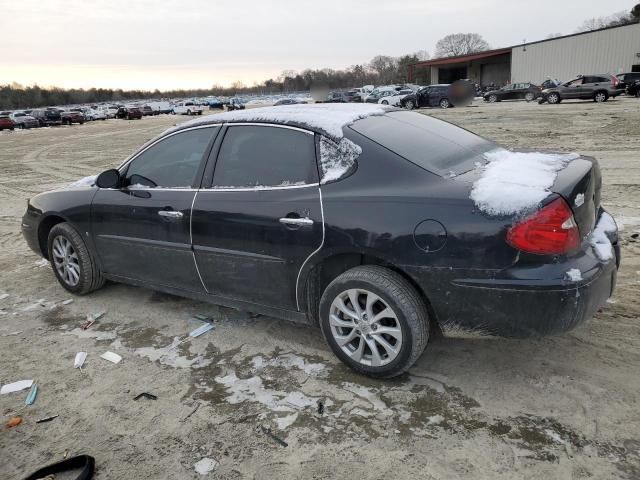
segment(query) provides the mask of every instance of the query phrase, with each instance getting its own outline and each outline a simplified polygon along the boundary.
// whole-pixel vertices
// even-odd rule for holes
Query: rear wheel
[[[556,104],[560,103],[561,100],[559,94],[554,92],[553,92],[549,94],[548,93],[547,100],[549,104]]]
[[[61,285],[67,290],[73,293],[82,295],[102,287],[104,279],[96,263],[87,248],[81,236],[70,224],[62,222],[54,226],[48,234],[48,256],[55,275]]]
[[[408,110],[412,110],[415,108],[415,104],[413,100],[408,100],[404,103],[403,107]]]
[[[191,116],[189,115],[191,115],[191,111],[189,108],[187,111],[187,115]]]
[[[488,96],[488,100],[490,103],[494,103],[498,101],[498,99],[497,95],[493,94]]]
[[[355,371],[377,378],[387,378],[399,375],[411,367],[427,346],[429,334],[429,321],[425,304],[412,286],[398,273],[380,266],[360,266],[347,271],[336,278],[326,289],[320,302],[320,325],[325,339],[335,354]]]
[[[448,99],[444,98],[440,100],[439,104],[440,108],[446,109],[450,107],[451,105]]]
[[[606,102],[608,98],[608,96],[607,92],[603,91],[599,91],[594,94],[593,100],[598,103]]]
[[[530,102],[534,100],[535,99],[535,95],[531,92],[527,92],[524,97],[526,101],[526,102]]]
[[[383,100],[381,103],[381,104],[386,105],[388,105],[388,101],[387,100]]]

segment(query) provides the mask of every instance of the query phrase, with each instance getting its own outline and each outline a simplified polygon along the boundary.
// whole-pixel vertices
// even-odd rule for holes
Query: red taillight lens
[[[617,77],[613,76],[612,77],[612,84],[614,88],[618,86],[620,82],[620,81]]]
[[[512,226],[507,233],[507,242],[516,249],[527,252],[538,254],[563,254],[577,248],[580,244],[579,231],[570,208],[562,198],[558,198],[538,211]]]

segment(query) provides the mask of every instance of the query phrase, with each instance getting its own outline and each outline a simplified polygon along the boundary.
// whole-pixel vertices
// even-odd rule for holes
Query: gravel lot
[[[98,292],[61,306],[70,296],[58,285],[50,268],[28,249],[19,232],[27,197],[117,164],[138,146],[180,119],[171,115],[132,121],[109,120],[77,126],[0,133],[0,383],[35,377],[41,390],[34,406],[24,408],[25,392],[1,396],[3,423],[18,409],[25,422],[14,429],[0,428],[0,479],[17,479],[68,454],[88,453],[96,458],[98,479],[163,478],[202,478],[193,465],[212,467],[211,478],[343,478],[365,474],[366,478],[563,479],[640,478],[640,328],[640,239],[634,238],[640,230],[640,101],[622,98],[603,104],[568,102],[556,106],[519,103],[480,104],[463,109],[421,111],[445,119],[509,146],[575,151],[600,158],[604,178],[603,203],[624,227],[622,232],[623,262],[614,299],[593,320],[569,333],[551,338],[527,340],[452,338],[433,340],[410,373],[393,381],[375,381],[353,374],[330,353],[318,330],[122,285],[108,285]],[[189,318],[198,312],[214,316],[216,329],[172,349],[168,349],[199,324]],[[79,328],[87,313],[108,311],[89,331]],[[90,354],[82,372],[73,369],[73,358],[79,350]],[[98,357],[109,349],[125,359],[116,366]],[[289,444],[284,448],[260,429],[262,425]],[[141,392],[153,392],[159,399],[132,401]],[[50,423],[36,424],[37,418],[60,415]]]

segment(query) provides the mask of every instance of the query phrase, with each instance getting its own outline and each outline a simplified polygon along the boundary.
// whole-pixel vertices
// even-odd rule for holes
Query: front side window
[[[316,161],[314,136],[298,130],[267,126],[244,126],[236,125],[228,128],[217,159],[214,175],[213,188],[277,187],[310,184],[318,183],[318,174]]]
[[[572,81],[568,82],[567,86],[575,86],[582,85],[583,83],[583,78],[579,78]]]
[[[190,130],[172,135],[150,147],[132,161],[127,168],[125,186],[131,186],[151,188],[189,188],[194,184],[201,161],[214,132],[216,127]]]

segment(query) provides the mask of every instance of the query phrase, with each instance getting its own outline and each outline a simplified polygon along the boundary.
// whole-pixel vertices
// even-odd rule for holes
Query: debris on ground
[[[121,356],[115,353],[108,351],[101,355],[101,359],[102,358],[115,364],[117,364],[122,360]]]
[[[22,331],[13,331],[15,332],[5,333],[7,334],[2,334],[3,337],[11,336],[15,336],[20,334],[24,332]]]
[[[87,480],[92,479],[95,471],[95,460],[93,457],[86,455],[82,455],[66,459],[66,453],[65,455],[65,460],[55,463],[42,468],[28,476],[25,480],[44,480],[50,478],[55,478],[54,474],[70,472],[76,470],[81,469],[77,476],[73,478]],[[65,474],[63,478],[68,478]]]
[[[208,458],[204,458],[194,464],[195,471],[201,475],[205,475],[213,471],[219,466],[219,462],[214,459]]]
[[[195,338],[205,333],[210,330],[215,329],[214,325],[210,323],[207,323],[189,333],[189,337],[194,338]]]
[[[67,305],[72,303],[73,301],[73,299],[68,299],[61,302],[61,305]]]
[[[11,418],[7,421],[6,426],[8,428],[13,428],[21,424],[23,420],[22,419],[21,417],[17,416]]]
[[[0,390],[0,394],[6,394],[20,391],[31,387],[33,383],[33,380],[21,380],[8,384],[4,385]]]
[[[2,293],[4,294],[0,294],[0,300],[4,300],[9,297],[9,294],[7,293]]]
[[[272,433],[271,428],[266,427],[262,425],[259,428],[264,434],[268,436],[283,447],[288,447],[288,443],[287,443],[279,437]]]
[[[197,314],[193,316],[194,319],[206,322],[213,322],[214,320],[214,318],[210,316],[202,314]]]
[[[34,382],[32,385],[30,390],[25,400],[25,405],[28,406],[33,405],[36,399],[38,391],[38,388],[37,383]]]
[[[47,259],[43,258],[38,261],[35,262],[35,265],[39,268],[49,267],[50,263]]]
[[[94,314],[88,314],[86,318],[86,320],[81,326],[82,330],[86,330],[89,328],[98,320],[106,315],[107,311],[101,311],[101,312]]]
[[[184,422],[189,418],[199,409],[200,405],[200,403],[196,403],[196,405],[184,418],[183,417],[181,421]]]
[[[87,357],[87,352],[78,352],[75,357],[74,362],[74,368],[77,368],[81,370],[84,363]]]
[[[46,417],[36,420],[36,424],[44,423],[49,422],[53,420],[59,416],[60,415],[51,415],[53,416]]]
[[[158,397],[157,396],[146,392],[143,392],[133,398],[134,401],[136,401],[141,398],[146,398],[152,400],[157,400]]]
[[[324,402],[321,400],[323,399],[318,399],[317,402],[317,412],[319,415],[323,415],[324,411]]]

